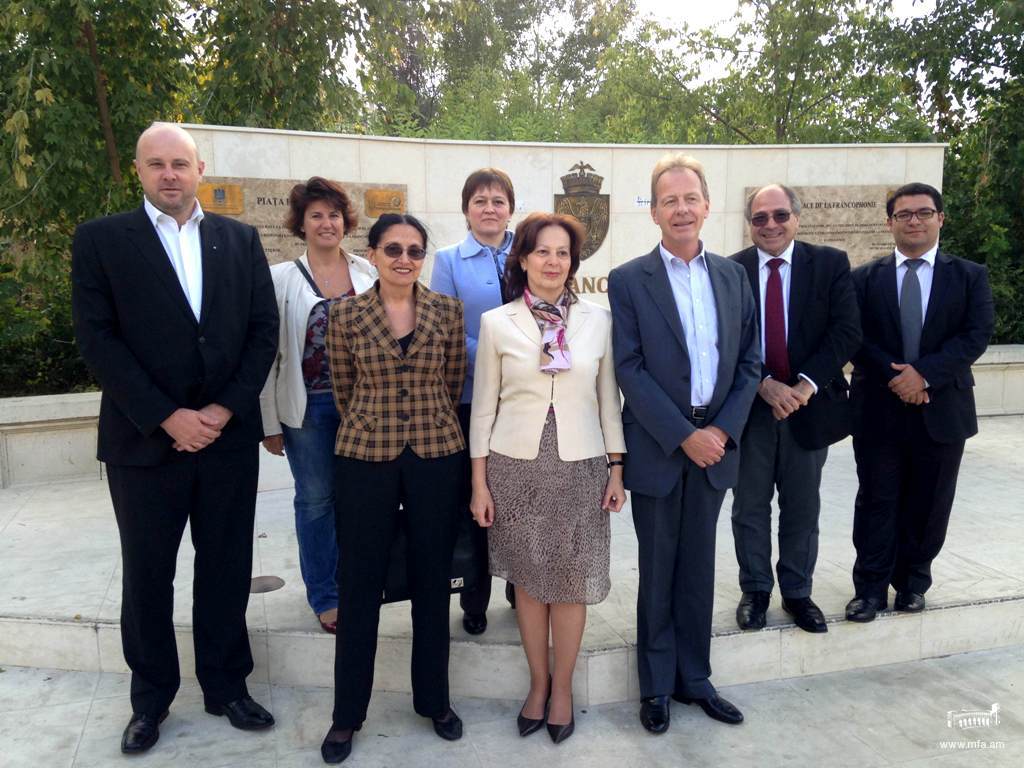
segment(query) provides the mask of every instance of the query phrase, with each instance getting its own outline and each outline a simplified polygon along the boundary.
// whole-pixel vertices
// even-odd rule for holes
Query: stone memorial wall
[[[855,265],[888,252],[891,244],[885,224],[885,197],[889,190],[909,181],[923,181],[941,188],[944,144],[734,146],[654,146],[460,142],[185,125],[195,138],[207,167],[201,200],[205,208],[236,216],[259,227],[271,263],[299,255],[303,244],[283,228],[288,192],[295,181],[319,174],[342,182],[359,207],[360,225],[344,244],[356,254],[365,251],[365,230],[383,210],[405,210],[423,219],[430,233],[429,252],[462,239],[466,231],[460,196],[465,177],[476,168],[495,165],[509,173],[516,189],[516,211],[513,224],[531,211],[566,211],[588,223],[589,235],[576,285],[581,293],[604,304],[610,268],[653,249],[660,235],[650,216],[650,170],[666,151],[684,150],[705,164],[712,210],[702,232],[708,250],[727,255],[750,244],[743,211],[749,189],[778,181],[795,187],[805,203],[798,237],[846,249]],[[428,282],[432,261],[428,256],[423,279]]]

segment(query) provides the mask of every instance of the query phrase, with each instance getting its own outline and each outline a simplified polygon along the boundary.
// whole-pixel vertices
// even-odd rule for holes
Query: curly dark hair
[[[334,209],[341,212],[344,222],[344,234],[347,234],[357,226],[358,218],[355,207],[346,191],[340,184],[315,175],[303,183],[296,184],[291,190],[289,196],[289,209],[284,222],[285,227],[299,239],[304,239],[303,222],[306,209],[312,203],[319,200],[324,201]]]

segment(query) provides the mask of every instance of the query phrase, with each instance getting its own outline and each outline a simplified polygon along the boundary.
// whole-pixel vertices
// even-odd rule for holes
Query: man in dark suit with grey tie
[[[730,257],[745,268],[759,313],[764,364],[761,381],[741,443],[740,481],[734,493],[732,523],[742,596],[736,612],[740,629],[763,629],[773,586],[771,503],[776,487],[779,493],[778,548],[777,574],[782,606],[802,630],[819,634],[828,631],[823,614],[810,597],[818,547],[819,487],[829,445],[850,434],[848,388],[842,368],[859,347],[861,335],[859,315],[846,252],[796,240],[802,204],[793,189],[776,183],[754,191],[748,198],[745,212],[754,245]]]
[[[742,266],[706,251],[699,235],[709,211],[709,192],[702,166],[693,157],[671,153],[656,164],[651,177],[651,215],[661,231],[661,241],[651,252],[613,269],[609,276],[609,297],[613,320],[613,347],[617,379],[625,398],[622,420],[628,452],[623,479],[631,491],[639,567],[637,659],[641,697],[640,721],[650,733],[664,733],[670,725],[669,697],[700,706],[709,717],[735,725],[743,720],[741,712],[718,694],[710,679],[710,647],[714,584],[716,522],[726,490],[737,483],[740,437],[760,378],[760,357],[754,301]]]
[[[852,273],[862,321],[863,343],[855,358],[851,390],[854,447],[859,485],[855,506],[853,540],[858,554],[852,575],[856,594],[846,607],[847,620],[869,622],[888,605],[888,586],[896,588],[895,610],[915,613],[925,608],[925,593],[931,585],[931,564],[944,542],[966,438],[978,432],[971,367],[986,348],[994,326],[993,300],[985,267],[941,251],[938,240],[944,219],[942,195],[928,184],[911,183],[894,190],[887,202],[888,225],[896,244],[894,253],[859,268]]]
[[[102,387],[97,456],[105,464],[122,550],[122,639],[125,658],[132,672],[131,699],[133,714],[122,736],[121,751],[134,754],[152,748],[180,682],[173,616],[173,588],[177,551],[187,522],[195,549],[193,620],[196,672],[208,713],[227,716],[234,727],[249,730],[272,726],[274,718],[248,695],[245,680],[254,667],[245,620],[251,574],[253,524],[262,429],[258,398],[277,348],[278,313],[268,266],[257,232],[246,224],[204,212],[195,197],[204,168],[192,136],[176,125],[155,123],[138,139],[135,164],[145,196],[139,209],[84,223],[75,232],[72,259],[72,306],[75,334],[81,354]]]

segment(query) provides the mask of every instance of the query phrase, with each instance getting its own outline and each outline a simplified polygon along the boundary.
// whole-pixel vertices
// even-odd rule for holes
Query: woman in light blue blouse
[[[458,411],[458,416],[468,443],[470,408],[473,391],[473,377],[481,314],[504,303],[502,279],[506,258],[514,237],[507,227],[515,208],[515,196],[512,182],[506,173],[496,168],[483,168],[469,174],[462,191],[462,210],[466,218],[468,233],[460,243],[438,250],[436,254],[430,284],[431,290],[458,298],[463,302],[469,367]],[[481,634],[487,627],[486,611],[489,603],[491,587],[487,564],[488,560],[486,529],[472,526],[478,561],[481,565],[477,589],[461,593],[460,604],[464,612],[463,625],[468,634]],[[471,492],[467,459],[463,504],[467,511]],[[514,593],[508,584],[505,595],[514,608]]]

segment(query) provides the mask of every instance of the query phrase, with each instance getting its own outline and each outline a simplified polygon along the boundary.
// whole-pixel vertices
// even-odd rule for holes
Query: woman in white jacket
[[[336,578],[338,552],[334,521],[334,443],[339,421],[333,399],[325,338],[332,304],[371,288],[377,273],[366,259],[346,253],[340,245],[344,235],[358,224],[356,211],[343,187],[319,176],[292,188],[285,226],[306,243],[306,251],[299,259],[274,265],[271,269],[280,317],[279,348],[260,399],[266,450],[276,455],[286,455],[295,481],[294,505],[301,572],[311,607],[325,632],[336,632],[338,593]]]

